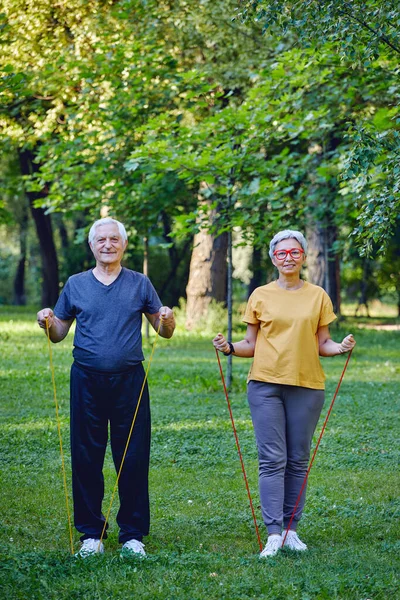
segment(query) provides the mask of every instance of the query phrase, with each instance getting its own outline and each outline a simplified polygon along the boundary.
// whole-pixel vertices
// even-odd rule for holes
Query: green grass
[[[356,330],[357,344],[311,473],[307,505],[299,532],[310,548],[304,555],[285,552],[268,561],[259,561],[258,546],[214,352],[208,336],[179,334],[169,341],[159,339],[150,371],[153,429],[150,490],[152,513],[151,533],[145,541],[148,558],[143,561],[121,561],[115,519],[119,501],[115,500],[105,555],[83,560],[71,558],[46,338],[36,327],[33,312],[7,309],[0,311],[1,373],[1,421],[0,425],[1,465],[1,597],[13,599],[154,599],[239,599],[243,598],[376,600],[399,597],[398,524],[399,520],[398,431],[400,366],[398,362],[400,339],[397,331]],[[257,486],[257,460],[251,421],[244,391],[249,361],[234,358],[234,378],[231,401],[263,540],[267,537],[261,523]],[[62,344],[52,345],[68,479],[70,485],[68,430],[68,387],[72,342],[71,334]],[[327,409],[344,364],[344,356],[322,361],[327,375]],[[104,511],[108,508],[115,477],[109,451],[105,464],[106,492]],[[332,330],[338,340],[345,330]],[[79,535],[74,531],[74,542],[77,550]]]

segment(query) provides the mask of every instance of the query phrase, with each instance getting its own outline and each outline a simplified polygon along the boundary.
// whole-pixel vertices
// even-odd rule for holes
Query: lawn
[[[36,325],[34,311],[5,309],[0,310],[1,373],[1,486],[0,509],[2,517],[0,556],[2,597],[10,599],[154,599],[335,599],[381,600],[399,596],[399,453],[398,446],[399,428],[400,336],[398,331],[356,330],[357,343],[310,475],[308,499],[299,532],[310,549],[305,553],[280,552],[274,559],[260,562],[258,545],[210,335],[178,333],[171,341],[159,339],[149,375],[153,426],[150,488],[152,512],[151,532],[146,541],[147,560],[121,560],[115,520],[119,500],[114,501],[105,554],[82,561],[71,557],[47,341]],[[230,397],[263,542],[266,536],[259,509],[255,442],[244,390],[249,361],[234,358],[234,380]],[[70,484],[68,429],[68,388],[72,343],[71,333],[63,343],[52,346],[69,488]],[[318,432],[344,365],[345,357],[322,359],[327,378],[327,399]],[[105,512],[116,480],[109,451],[105,467],[106,485]],[[347,330],[345,320],[340,329],[333,329],[333,337],[340,339]],[[79,535],[74,531],[74,544],[77,551]]]

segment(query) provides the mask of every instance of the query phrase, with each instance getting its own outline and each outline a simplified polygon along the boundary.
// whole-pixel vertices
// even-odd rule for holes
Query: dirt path
[[[385,324],[381,325],[365,324],[358,324],[357,328],[363,328],[370,329],[379,330],[396,331],[394,330],[400,331],[400,324]]]

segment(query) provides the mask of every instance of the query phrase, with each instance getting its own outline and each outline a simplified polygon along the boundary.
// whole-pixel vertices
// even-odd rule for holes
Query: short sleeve
[[[148,277],[145,277],[145,283],[144,290],[145,288],[144,308],[143,310],[145,313],[152,314],[158,313],[162,305],[162,304],[154,287]]]
[[[324,291],[318,327],[320,327],[328,325],[332,322],[337,318],[333,310],[333,306],[330,298],[326,292]]]
[[[76,312],[74,307],[71,301],[71,286],[69,278],[66,284],[63,289],[54,309],[54,314],[60,319],[65,320],[69,320],[76,317]]]
[[[247,323],[250,324],[258,324],[259,322],[255,308],[255,298],[254,291],[249,298],[248,301],[244,315],[242,320]]]

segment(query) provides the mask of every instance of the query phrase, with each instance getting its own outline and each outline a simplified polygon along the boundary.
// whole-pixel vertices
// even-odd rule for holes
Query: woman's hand
[[[221,352],[226,353],[230,351],[230,347],[227,341],[224,336],[220,333],[218,333],[216,337],[213,340],[213,344],[216,349]]]
[[[349,352],[351,350],[355,347],[356,343],[356,342],[352,334],[348,334],[342,341],[339,345],[339,352],[340,354]]]
[[[319,354],[326,357],[330,356],[334,356],[346,353],[353,349],[356,344],[355,340],[352,333],[345,337],[341,343],[336,342],[331,339],[328,326],[321,326],[318,330],[317,334],[318,338],[319,348]]]
[[[229,343],[224,336],[220,332],[213,340],[213,346],[219,351],[226,354],[233,354],[238,357],[249,358],[253,358],[259,327],[259,323],[255,324],[248,324],[245,338],[240,341],[235,341],[234,345]]]

